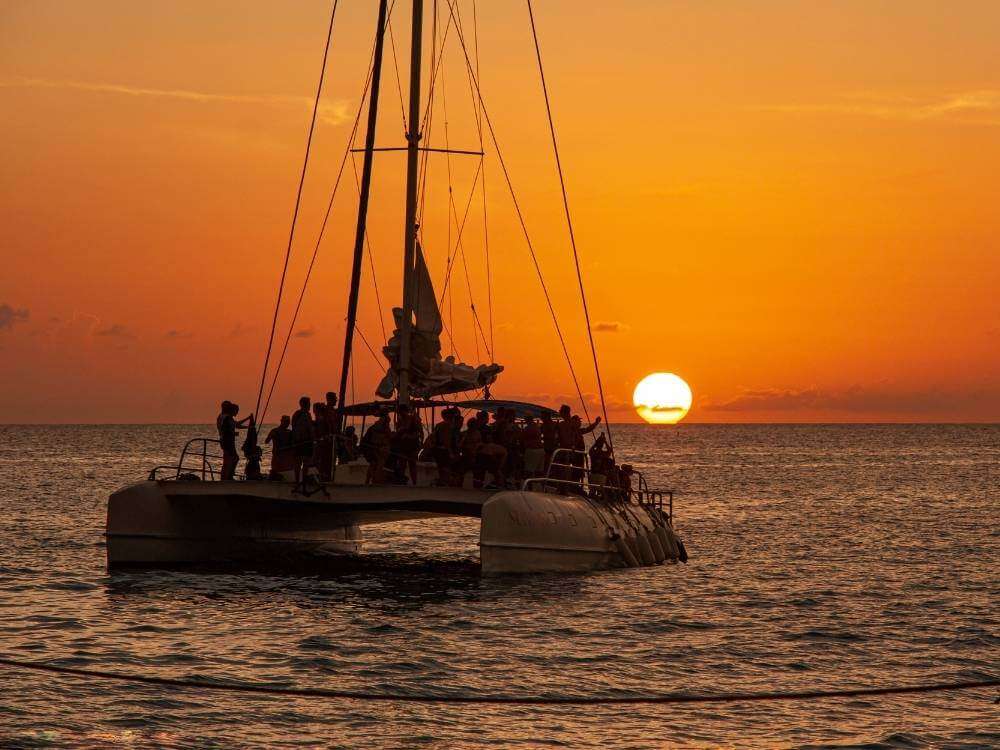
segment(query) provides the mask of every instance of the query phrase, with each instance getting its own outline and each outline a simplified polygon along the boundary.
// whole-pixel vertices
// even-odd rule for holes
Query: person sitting
[[[388,413],[382,412],[373,425],[364,433],[360,445],[360,451],[368,463],[368,470],[366,476],[366,484],[381,484],[384,480],[384,467],[389,454],[390,440],[390,427]]]
[[[630,499],[633,490],[632,477],[635,473],[634,469],[631,465],[625,464],[620,467],[618,474],[618,484],[626,502]]]
[[[358,448],[358,440],[354,426],[349,426],[343,429],[342,434],[336,436],[336,458],[338,464],[345,464],[357,460],[359,455]]]
[[[272,428],[265,439],[265,443],[272,445],[271,464],[269,477],[273,480],[280,480],[285,478],[285,473],[295,471],[295,452],[293,446],[293,436],[290,428],[291,418],[287,415],[283,415],[278,426]]]
[[[305,476],[312,464],[312,459],[314,451],[314,426],[311,414],[311,401],[308,396],[304,396],[299,399],[299,409],[293,414],[291,422],[292,438],[295,454],[295,480],[297,484],[304,483]]]

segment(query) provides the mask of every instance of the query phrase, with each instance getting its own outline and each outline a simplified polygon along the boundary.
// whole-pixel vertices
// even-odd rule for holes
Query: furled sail
[[[419,242],[416,247],[416,267],[412,278],[413,288],[412,296],[415,322],[411,324],[410,347],[410,388],[413,395],[423,398],[480,389],[493,383],[504,367],[497,364],[472,366],[456,362],[452,356],[442,359],[440,336],[443,326],[432,282]],[[383,351],[391,366],[376,390],[377,396],[389,399],[397,389],[403,315],[402,308],[392,308],[395,329]]]

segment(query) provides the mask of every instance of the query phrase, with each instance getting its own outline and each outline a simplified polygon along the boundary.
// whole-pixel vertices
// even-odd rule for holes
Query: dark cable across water
[[[90,678],[175,687],[234,692],[362,701],[450,704],[564,705],[684,704],[688,703],[727,703],[796,700],[811,700],[943,692],[1000,687],[1000,679],[975,680],[917,685],[820,690],[721,693],[717,694],[696,694],[678,693],[644,696],[595,697],[454,695],[412,695],[336,690],[332,689],[283,687],[248,683],[227,683],[131,674],[55,665],[0,657],[0,666]]]

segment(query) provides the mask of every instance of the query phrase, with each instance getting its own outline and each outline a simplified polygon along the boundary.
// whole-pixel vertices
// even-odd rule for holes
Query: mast
[[[380,0],[374,53],[367,126],[360,191],[359,203],[345,338],[339,393],[339,403],[342,411],[345,405],[347,382],[352,353],[353,340],[356,322],[359,292],[373,163],[383,51],[384,36],[387,12],[387,0]]]
[[[404,232],[403,316],[400,334],[400,348],[398,398],[398,403],[409,403],[409,370],[411,355],[411,334],[413,310],[413,278],[415,263],[415,248],[417,236],[417,212],[418,166],[420,131],[420,101],[423,0],[413,0],[411,47],[410,92],[407,144],[406,214]]]

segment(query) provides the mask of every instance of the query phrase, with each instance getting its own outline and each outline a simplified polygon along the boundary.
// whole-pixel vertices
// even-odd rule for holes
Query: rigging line
[[[393,60],[398,93],[402,116],[402,121],[405,134],[407,126],[407,118],[405,108],[404,99],[401,86],[401,81],[391,19],[390,15],[387,24],[387,29],[389,33],[390,44]]]
[[[476,350],[477,362],[480,358],[479,345],[479,339],[476,335],[476,326],[491,359],[495,359],[485,338],[475,305],[467,259],[464,246],[460,238],[457,248],[461,253],[462,261],[469,299],[470,311],[473,322],[473,334]],[[469,88],[473,103],[473,110],[478,134],[480,141],[480,151],[483,151],[481,116],[472,85],[470,72],[467,68],[467,77],[469,84]],[[454,203],[452,188],[451,166],[449,153],[448,161],[450,213],[454,213],[456,225],[458,224],[457,209]],[[459,2],[455,7],[456,27],[459,32],[464,31],[464,24],[460,11],[461,7]],[[446,119],[445,127],[446,135],[446,151],[450,151],[450,144],[448,144],[448,124]],[[475,191],[475,184],[470,194],[470,200]],[[451,225],[449,216],[449,230]],[[442,83],[444,74],[442,71]]]
[[[473,75],[473,81],[487,127],[493,144],[523,233],[552,319],[579,399],[587,421],[590,421],[589,412],[553,304],[539,264],[511,178],[502,154],[493,124],[486,107],[477,77]],[[461,29],[456,29],[468,69],[472,70],[469,54]],[[453,0],[447,0],[451,13],[454,13]]]
[[[487,177],[484,163],[481,186],[482,196],[484,244],[485,265],[486,269],[489,324],[491,357],[495,359],[495,338],[493,292],[491,265],[489,247],[489,239],[487,205]],[[480,71],[480,63],[478,29],[477,0],[472,0],[475,66],[477,78],[481,78]],[[484,153],[484,142],[482,126],[482,116],[479,105],[472,88],[470,79],[470,90],[475,106],[480,151]]]
[[[588,305],[568,198],[549,95],[542,60],[531,0],[526,0],[544,97],[547,116],[562,194],[564,210],[572,248],[575,267],[593,361],[603,417],[605,422],[609,448],[614,453],[611,428],[608,418],[603,386]]]
[[[382,371],[385,375],[386,369],[381,360],[356,322],[355,323],[355,332],[358,333],[366,347],[371,354],[373,358]]]
[[[451,253],[451,244],[452,216],[455,212],[452,167],[451,162],[447,100],[447,88],[444,68],[441,72],[441,90],[442,109],[444,116],[444,135],[447,182],[447,234],[446,245],[449,255],[446,266],[446,276],[452,262]],[[454,329],[454,322],[453,317],[454,313],[453,286],[446,285],[448,297],[449,317],[450,326]],[[473,338],[476,351],[476,363],[480,361],[478,339]],[[459,241],[455,248],[461,245]],[[458,223],[456,218],[456,229]]]
[[[444,51],[449,32],[452,26],[452,19],[450,16],[444,31],[433,68],[429,82],[429,88],[433,89],[436,83],[437,76],[441,68],[444,56]],[[429,98],[422,120],[422,127],[425,126],[431,113],[431,106],[432,102]]]
[[[282,687],[271,684],[198,680],[108,671],[0,657],[0,666],[78,677],[162,686],[254,694],[281,695],[295,697],[409,703],[442,704],[569,705],[625,705],[650,704],[731,703],[794,700],[814,700],[963,691],[1000,686],[1000,679],[975,680],[877,687],[848,688],[827,690],[813,689],[790,691],[737,692],[711,694],[682,692],[640,696],[585,696],[579,697],[557,696],[526,696],[465,694],[439,695],[353,691],[319,688]]]
[[[264,405],[261,421],[266,414],[282,368],[295,324],[297,320],[325,232],[331,215],[332,209],[346,165],[347,158],[353,154],[352,146],[358,130],[366,96],[370,87],[372,78],[374,61],[374,42],[369,64],[369,68],[350,136],[347,140],[347,145],[339,167],[337,175],[311,258],[281,352]],[[391,15],[394,0],[388,11]]]
[[[481,185],[483,216],[484,254],[487,283],[487,291],[490,337],[490,349],[494,352],[491,356],[495,357],[495,337],[492,275],[489,248],[489,240],[487,202],[487,177],[484,164],[483,171],[483,177]],[[480,65],[477,2],[472,0],[475,67],[477,78],[481,78]],[[480,151],[484,153],[484,142],[482,126],[482,113],[472,88],[470,76],[470,94],[473,99],[476,117]]]
[[[447,36],[447,27],[439,48],[437,44],[437,37],[439,25],[439,9],[437,0],[434,0],[431,53],[432,71],[429,84],[427,106],[422,122],[421,134],[426,145],[430,147],[433,121],[434,105],[436,101],[436,73],[442,57]],[[423,151],[420,170],[421,178],[420,201],[418,212],[418,231],[422,245],[424,238],[422,226],[426,202],[426,192],[430,151]]]
[[[463,217],[459,230],[454,252],[452,253],[450,245],[448,249],[450,261],[446,273],[444,287],[441,292],[439,303],[439,307],[443,303],[444,295],[448,288],[454,263],[458,256],[458,250],[464,232],[476,186],[482,172],[482,159],[474,176],[473,184],[464,210]],[[449,225],[451,221],[451,217],[449,214]]]
[[[374,262],[374,254],[371,246],[370,237],[366,226],[365,235],[365,241],[372,277],[378,311],[379,321],[383,337],[383,344],[387,344],[388,338],[383,316],[383,310]],[[354,153],[352,152],[351,156],[352,166],[355,178],[355,183],[360,196],[360,179]]]
[[[310,155],[313,136],[320,102],[334,26],[339,0],[333,0],[330,19],[319,79],[310,122],[303,164],[298,185],[286,252],[279,284],[271,328],[254,413],[259,413],[271,355],[277,323],[295,232]]]
[[[459,225],[457,213],[457,206],[451,200],[451,211],[449,211],[449,231],[453,214],[455,223],[459,230],[454,253],[450,253],[450,261],[446,270],[445,283],[438,306],[442,306],[445,294],[450,292],[450,281],[455,261],[461,252],[470,299],[470,305],[474,322],[478,326],[485,347],[490,357],[494,360],[494,355],[490,346],[487,341],[472,298],[472,292],[462,239],[469,215],[472,201],[475,195],[476,184],[481,173],[482,159],[479,164],[464,211],[462,220]],[[478,339],[476,339],[477,359],[479,355]]]

